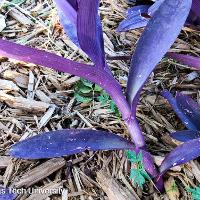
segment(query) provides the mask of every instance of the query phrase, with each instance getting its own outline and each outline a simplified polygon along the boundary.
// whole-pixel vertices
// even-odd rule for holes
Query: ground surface
[[[65,188],[62,199],[103,199],[114,198],[112,192],[119,194],[133,195],[137,199],[191,199],[191,194],[187,192],[186,187],[196,187],[200,181],[200,167],[198,161],[194,161],[168,172],[165,177],[165,186],[167,193],[161,194],[154,188],[152,183],[147,182],[143,190],[133,185],[129,179],[130,165],[122,151],[104,152],[87,152],[65,158],[37,161],[12,160],[4,154],[11,144],[21,139],[46,131],[67,128],[93,128],[111,131],[124,137],[129,137],[128,132],[121,118],[111,111],[109,103],[103,105],[95,98],[100,94],[90,95],[94,99],[89,103],[78,103],[74,97],[74,90],[79,78],[73,76],[37,66],[7,59],[1,58],[0,63],[0,151],[0,181],[3,185],[19,188]],[[138,118],[143,129],[149,150],[155,157],[155,161],[158,166],[165,155],[177,145],[170,138],[168,134],[174,130],[180,130],[184,127],[166,102],[158,93],[163,89],[169,89],[173,92],[178,90],[191,95],[199,102],[200,98],[200,84],[199,73],[193,70],[165,58],[157,67],[142,92],[137,114]],[[51,0],[28,0],[18,6],[12,6],[6,1],[2,1],[1,8],[2,20],[6,20],[6,27],[1,31],[0,36],[15,42],[49,51],[77,61],[90,62],[81,51],[77,49],[63,33],[62,28],[59,23],[57,13]],[[124,12],[131,4],[127,4],[126,0],[102,0],[100,10],[101,18],[103,23],[106,54],[110,57],[120,55],[131,55],[143,29],[123,33],[116,33],[115,29],[120,21],[124,18]],[[200,52],[200,32],[185,28],[171,49],[176,52],[187,52],[198,56]],[[125,90],[129,65],[129,61],[108,61],[110,68]],[[61,195],[39,194],[30,196],[24,193],[18,199],[61,199]]]

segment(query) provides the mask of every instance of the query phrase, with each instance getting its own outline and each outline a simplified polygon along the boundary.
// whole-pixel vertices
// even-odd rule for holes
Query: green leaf
[[[75,95],[76,100],[82,103],[88,103],[92,101],[93,99],[89,97],[84,97],[77,93]]]
[[[142,176],[146,179],[150,181],[151,179],[151,178],[148,173],[144,170],[141,170],[140,172]]]
[[[143,164],[142,160],[143,162],[142,152],[140,152],[137,154],[133,151],[129,150],[125,152],[128,160],[132,163],[135,164],[136,168],[132,169],[131,170],[130,175],[130,179],[136,184],[142,188],[144,183],[145,183],[145,180],[151,180],[150,176],[148,174],[145,170]]]
[[[138,162],[142,162],[143,158],[141,150],[137,155],[137,160]]]
[[[128,160],[133,163],[137,163],[137,156],[135,152],[130,150],[128,150],[127,152],[126,150],[126,155]]]
[[[145,183],[145,179],[142,175],[138,169],[131,169],[130,179],[134,181],[133,182],[142,188],[144,183]]]
[[[103,90],[101,87],[95,84],[94,91],[97,92],[102,92]]]
[[[98,98],[98,99],[101,103],[103,105],[107,104],[110,100],[110,98],[108,94],[104,93],[102,93]]]
[[[93,83],[90,81],[83,78],[80,79],[80,80],[83,84],[83,85],[91,88],[92,89],[94,84],[95,83]]]
[[[91,88],[86,86],[83,86],[79,88],[79,92],[84,93],[82,94],[87,94],[91,92],[93,90]]]
[[[192,198],[195,200],[200,200],[200,187],[199,186],[195,188],[188,188],[187,190],[192,194]]]

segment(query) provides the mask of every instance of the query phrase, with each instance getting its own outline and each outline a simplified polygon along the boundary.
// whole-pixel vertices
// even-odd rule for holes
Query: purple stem
[[[143,134],[142,135],[142,131],[137,120],[135,116],[132,116],[128,119],[124,119],[125,122],[127,127],[128,127],[128,129],[132,139],[132,142],[133,140],[136,146],[136,149],[142,148],[146,148],[146,146]]]

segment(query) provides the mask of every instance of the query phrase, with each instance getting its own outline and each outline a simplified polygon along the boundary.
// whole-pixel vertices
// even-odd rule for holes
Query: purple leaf
[[[79,43],[77,33],[77,9],[76,11],[77,7],[78,9],[76,0],[54,0],[56,4],[60,21],[63,27],[65,32],[74,43],[79,47]]]
[[[103,88],[107,90],[108,90],[109,87],[110,89],[120,91],[120,87],[114,78],[109,74],[100,69],[96,69],[94,66],[76,62],[56,55],[51,53],[46,52],[42,50],[39,50],[35,49],[25,46],[17,44],[4,40],[0,39],[0,55],[22,61],[36,64],[37,65],[41,65],[45,67],[48,67],[61,72],[65,72],[68,73],[85,78],[93,82],[98,84]]]
[[[192,120],[192,119],[189,118],[181,108],[180,110],[180,106],[178,106],[176,98],[174,98],[172,94],[169,91],[165,90],[160,94],[165,98],[166,98],[172,107],[175,112],[187,128],[189,129],[198,131],[198,129]]]
[[[173,53],[167,53],[167,56],[178,61],[183,64],[186,65],[193,67],[199,70],[200,70],[200,58],[198,57],[196,57],[188,55]]]
[[[117,29],[118,32],[128,31],[129,30],[144,27],[146,26],[150,19],[152,17],[159,7],[163,2],[165,0],[157,0],[152,6],[146,5],[135,6],[129,9],[128,8],[126,19],[122,21]]]
[[[183,164],[198,157],[199,157],[200,153],[200,139],[193,139],[195,140],[191,140],[182,144],[177,147],[172,151],[168,154],[162,163],[160,167],[160,171],[161,175],[163,174],[172,167]]]
[[[98,16],[99,0],[80,0],[78,4],[79,7],[78,12],[78,37],[81,48],[86,54],[90,57],[97,67],[103,69],[107,67],[105,60],[104,46],[103,37],[103,33],[99,15]]]
[[[18,196],[15,194],[13,194],[11,189],[7,188],[3,187],[5,186],[0,185],[0,200],[13,200]]]
[[[200,0],[194,0],[192,1],[192,5],[191,9],[194,14],[199,17],[200,17]]]
[[[132,58],[130,72],[129,71],[128,88],[127,93],[129,102],[132,106],[132,113],[134,114],[141,90],[147,79],[155,67],[165,54],[174,42],[180,32],[189,13],[191,6],[191,0],[165,0],[159,7],[152,18],[147,25],[145,30],[142,35],[138,43],[136,48],[135,53]]]
[[[133,29],[140,28],[146,26],[149,20],[149,18],[143,16],[146,15],[147,15],[148,11],[149,5],[142,5],[140,6],[135,6],[132,8],[128,9],[127,13],[127,17],[120,23],[116,31],[120,32],[127,31]]]
[[[200,138],[200,132],[198,131],[188,130],[184,130],[182,131],[178,131],[171,134],[170,135],[172,138],[177,140],[181,142],[185,142],[195,139]]]
[[[43,133],[25,140],[17,143],[12,146],[9,152],[10,155],[17,158],[30,159],[37,159],[57,157],[72,155],[78,153],[82,152],[86,150],[90,150],[94,151],[101,150],[134,149],[134,144],[127,140],[123,138],[112,133],[102,131],[88,130],[76,130],[68,129],[66,130],[61,130]]]
[[[200,107],[198,103],[193,100],[193,99],[188,96],[184,95],[180,93],[177,93],[176,98],[178,108],[185,114],[190,121],[195,125],[196,129],[191,129],[194,130],[200,130]]]

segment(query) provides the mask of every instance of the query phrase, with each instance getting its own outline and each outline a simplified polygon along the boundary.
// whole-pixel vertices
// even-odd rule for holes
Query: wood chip
[[[40,90],[36,90],[36,95],[38,98],[39,99],[43,102],[48,103],[52,102],[51,101],[51,100],[44,92]]]
[[[2,77],[6,79],[12,80],[14,82],[20,87],[25,88],[27,89],[29,80],[29,77],[27,75],[19,73],[15,71],[11,70],[6,70],[3,74],[2,72]]]
[[[33,99],[34,98],[33,93],[34,88],[35,78],[31,70],[29,73],[29,80],[28,87],[27,98],[29,99]]]
[[[39,130],[40,129],[48,123],[52,116],[56,108],[56,106],[55,105],[51,105],[47,112],[45,114],[41,119],[38,125]]]
[[[0,102],[4,102],[8,105],[13,108],[15,108],[29,112],[45,112],[46,110],[46,109],[51,105],[40,101],[30,100],[32,99],[26,99],[22,97],[15,97],[11,95],[6,94],[4,91],[0,91]]]
[[[8,156],[0,156],[0,169],[2,169],[8,167],[9,163],[10,165],[11,160],[12,159]]]
[[[42,180],[47,177],[51,174],[63,167],[65,164],[65,159],[63,158],[56,158],[49,160],[42,164],[27,172],[21,177],[19,181],[14,182],[14,187],[19,188],[25,186],[23,187],[28,187],[41,180]]]
[[[5,19],[5,18],[1,13],[0,16],[0,31],[1,33],[6,26]]]
[[[173,177],[171,177],[166,181],[164,183],[165,190],[170,200],[179,200],[179,198],[180,194],[177,186]]]
[[[200,184],[200,167],[199,163],[195,161],[192,161],[187,164],[188,165],[191,167],[191,170],[195,177],[198,181]]]
[[[18,10],[16,8],[12,8],[9,12],[9,15],[15,19],[19,22],[24,25],[30,25],[34,23],[22,13]]]
[[[19,91],[20,90],[18,86],[14,83],[12,81],[0,79],[0,89],[4,90],[15,91]]]
[[[99,171],[97,174],[97,180],[99,184],[102,188],[103,190],[107,195],[109,200],[126,200],[130,199],[132,200],[136,200],[136,199],[127,188],[125,188],[119,183],[111,176],[107,173],[104,171]]]

